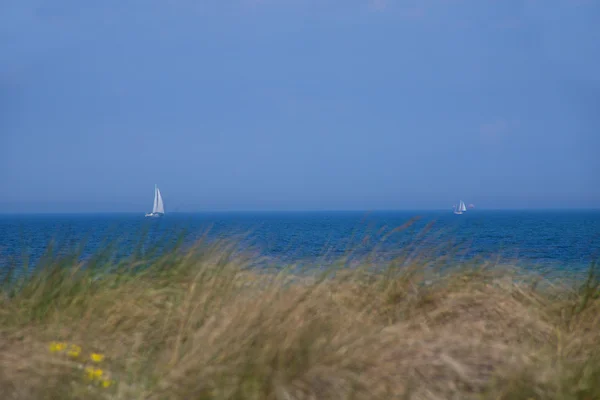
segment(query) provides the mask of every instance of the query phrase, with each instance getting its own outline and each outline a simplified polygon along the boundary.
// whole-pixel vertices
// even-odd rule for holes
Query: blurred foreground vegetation
[[[201,243],[188,250],[175,249],[143,263],[138,258],[115,263],[98,256],[83,265],[76,258],[48,257],[38,269],[20,277],[7,275],[0,294],[0,391],[2,399],[361,399],[600,399],[600,285],[592,267],[589,279],[577,285],[548,282],[532,276],[525,278],[512,269],[493,265],[458,266],[439,272],[430,262],[413,256],[400,258],[377,270],[367,261],[350,269],[342,267],[299,276],[282,269],[273,272],[252,270],[253,259],[239,254],[231,243]]]

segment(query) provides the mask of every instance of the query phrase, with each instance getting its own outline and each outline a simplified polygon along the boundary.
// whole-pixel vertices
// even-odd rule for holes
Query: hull
[[[163,216],[163,214],[157,213],[148,213],[150,214],[145,214],[145,217],[155,218],[159,218]]]

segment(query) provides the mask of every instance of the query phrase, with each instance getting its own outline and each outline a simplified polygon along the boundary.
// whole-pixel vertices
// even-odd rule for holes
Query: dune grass
[[[460,266],[439,272],[417,256],[391,261],[385,270],[374,270],[368,262],[351,269],[340,268],[294,279],[288,271],[258,273],[250,267],[254,259],[239,255],[234,245],[222,243],[199,244],[191,249],[170,251],[143,264],[134,258],[117,264],[101,256],[82,266],[75,258],[48,257],[39,269],[19,279],[7,279],[0,295],[0,391],[3,399],[351,399],[600,399],[600,282],[594,274],[581,286],[540,285],[534,278],[514,279],[514,271],[492,265]]]

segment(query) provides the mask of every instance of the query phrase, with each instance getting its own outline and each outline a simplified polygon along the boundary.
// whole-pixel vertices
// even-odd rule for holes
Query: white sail
[[[154,200],[153,209],[152,213],[155,214],[159,213],[160,214],[164,214],[164,205],[162,197],[160,191],[156,185],[155,188],[155,195]]]
[[[151,213],[149,213],[145,214],[146,217],[150,217],[155,218],[160,217],[165,214],[163,200],[159,189],[158,188],[156,184],[155,186],[155,193],[154,198],[153,209]]]
[[[467,209],[465,204],[461,199],[458,204],[454,206],[453,205],[454,213],[457,214],[463,214]]]
[[[157,204],[156,208],[154,212],[163,214],[165,213],[164,209],[164,205],[162,197],[159,189],[157,187],[156,191],[157,197]]]

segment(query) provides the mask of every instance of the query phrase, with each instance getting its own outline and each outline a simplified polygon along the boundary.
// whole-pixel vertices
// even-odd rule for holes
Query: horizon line
[[[213,210],[177,211],[171,211],[164,214],[199,214],[218,213],[222,214],[229,213],[339,213],[343,212],[358,213],[400,212],[451,212],[453,208],[416,208],[412,209],[406,208],[401,209],[304,209],[292,209],[288,210],[268,209],[261,209],[257,210],[249,209]],[[0,212],[0,215],[69,215],[102,214],[128,214],[132,215],[137,214],[143,215],[145,212],[131,211],[70,211],[66,212],[62,211],[16,211],[12,212]],[[477,208],[469,210],[465,213],[481,211],[600,211],[600,207],[583,207],[561,208],[556,207],[530,208]]]

